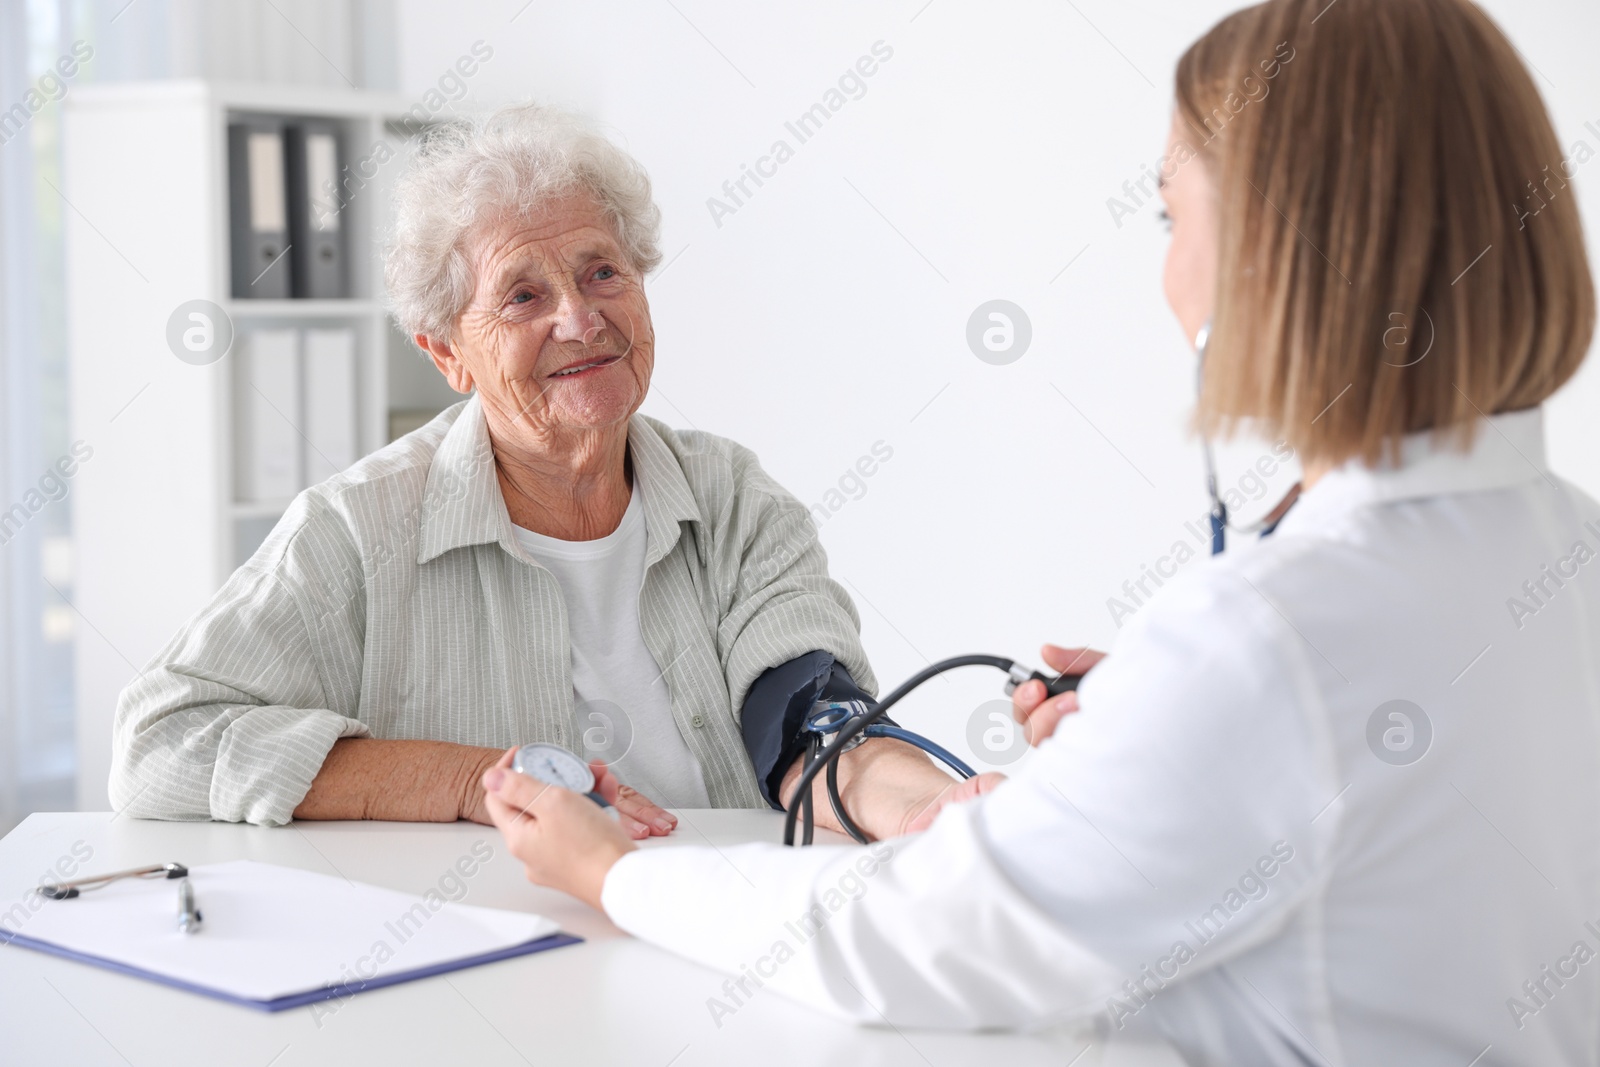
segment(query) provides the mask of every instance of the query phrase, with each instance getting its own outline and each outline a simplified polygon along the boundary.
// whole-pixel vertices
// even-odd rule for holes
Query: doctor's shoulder
[[[1141,575],[1126,580],[1107,600],[1107,610],[1117,629],[1119,645],[1141,633],[1154,621],[1172,617],[1196,615],[1216,621],[1253,612],[1260,597],[1243,595],[1272,582],[1276,574],[1312,563],[1325,547],[1318,538],[1286,537],[1269,544],[1270,538],[1246,550],[1216,555],[1197,554],[1170,567],[1162,567],[1165,557],[1141,568]]]
[[[1309,533],[1265,540],[1248,551],[1199,558],[1173,576],[1125,618],[1111,650],[1110,660],[1154,657],[1179,673],[1197,672],[1196,685],[1209,688],[1200,676],[1227,676],[1231,685],[1270,686],[1266,676],[1302,660],[1305,630],[1323,630],[1330,613],[1346,618],[1355,606],[1344,595],[1361,566],[1360,556],[1340,541]]]

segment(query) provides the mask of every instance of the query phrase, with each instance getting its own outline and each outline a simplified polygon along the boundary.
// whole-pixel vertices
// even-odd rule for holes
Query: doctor
[[[748,996],[760,986],[864,1023],[954,1028],[1031,1027],[1094,1016],[1108,1029],[1159,1033],[1194,1064],[1594,1065],[1600,1051],[1600,506],[1546,468],[1541,403],[1577,372],[1592,336],[1595,302],[1574,195],[1534,186],[1563,156],[1533,83],[1504,35],[1467,0],[1271,0],[1222,20],[1180,59],[1163,191],[1172,230],[1165,291],[1187,337],[1210,325],[1197,423],[1215,435],[1247,423],[1297,449],[1305,468],[1302,495],[1256,552],[1222,555],[1169,581],[1082,684],[1077,711],[1020,690],[1018,712],[1053,732],[1015,778],[982,798],[946,807],[926,832],[857,848],[639,849],[586,799],[496,767],[485,775],[489,810],[530,877],[601,908],[625,931],[728,973]]]

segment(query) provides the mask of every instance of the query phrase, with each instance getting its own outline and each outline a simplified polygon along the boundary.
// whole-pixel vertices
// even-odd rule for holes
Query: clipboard
[[[302,870],[249,860],[192,867],[189,875],[206,918],[203,931],[193,935],[178,933],[174,895],[170,883],[128,881],[73,900],[47,901],[17,933],[0,927],[0,943],[27,948],[258,1010],[276,1012],[578,943],[583,939],[561,932],[554,922],[537,915],[447,901],[437,890],[422,897]]]

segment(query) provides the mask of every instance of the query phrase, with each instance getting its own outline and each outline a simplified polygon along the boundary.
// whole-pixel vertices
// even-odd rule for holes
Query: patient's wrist
[[[846,813],[871,839],[899,836],[930,798],[955,781],[918,748],[893,738],[874,738],[840,756],[839,791]],[[829,829],[842,830],[834,817],[826,791],[826,772],[821,772],[813,782],[813,807],[817,825]],[[786,811],[795,800],[793,795],[806,759],[797,759],[783,779],[781,797]]]
[[[484,774],[498,763],[503,753],[497,749],[463,745],[458,774],[457,819],[489,823],[482,782]]]
[[[497,750],[440,741],[357,737],[338,739],[329,750],[309,789],[293,812],[296,819],[356,819],[394,821],[450,822],[462,818],[469,802],[481,805],[482,795],[478,778],[501,755]]]
[[[841,794],[850,815],[871,839],[883,839],[901,835],[932,797],[955,781],[923,752],[910,744],[894,739],[880,738],[862,747],[862,758],[853,768],[848,783],[841,782]]]

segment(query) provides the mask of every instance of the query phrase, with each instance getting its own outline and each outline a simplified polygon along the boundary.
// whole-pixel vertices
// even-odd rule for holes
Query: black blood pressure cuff
[[[843,666],[837,663],[831,653],[814,651],[766,671],[756,680],[747,693],[741,717],[743,739],[764,798],[774,809],[783,810],[777,799],[784,774],[808,745],[801,729],[807,713],[819,699],[846,701],[863,700],[871,707],[877,706],[872,697],[861,689]]]

